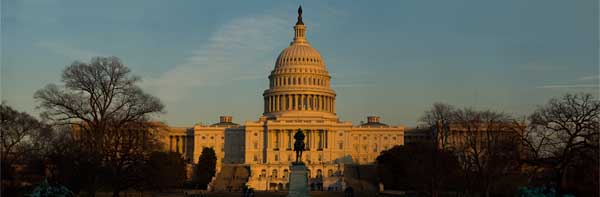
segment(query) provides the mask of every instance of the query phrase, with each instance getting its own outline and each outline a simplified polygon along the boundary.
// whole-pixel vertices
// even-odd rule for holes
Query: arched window
[[[328,175],[330,177],[334,176],[333,175],[333,170],[329,169],[328,172],[327,176]]]
[[[322,170],[320,169],[317,170],[316,178],[321,178],[322,176]]]
[[[267,170],[263,169],[262,168],[261,173],[259,176],[260,177],[266,177],[266,171]]]
[[[284,178],[288,177],[289,173],[289,172],[286,168],[283,172],[283,174],[282,178]]]
[[[273,178],[277,178],[278,174],[276,173],[278,173],[276,169],[275,169],[273,170],[272,171],[272,176]]]

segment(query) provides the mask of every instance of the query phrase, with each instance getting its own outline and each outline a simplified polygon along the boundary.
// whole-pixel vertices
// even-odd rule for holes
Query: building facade
[[[196,125],[192,128],[174,128],[164,139],[170,151],[179,151],[191,162],[197,162],[203,147],[213,147],[217,156],[217,175],[225,167],[233,165],[245,165],[249,171],[246,185],[258,190],[286,190],[291,162],[296,159],[293,150],[293,135],[300,128],[305,134],[306,151],[304,152],[302,160],[308,168],[310,180],[321,188],[333,189],[342,189],[344,184],[343,178],[344,165],[355,164],[372,164],[381,151],[404,144],[404,126],[391,126],[380,122],[380,118],[376,116],[367,117],[367,123],[355,125],[348,121],[339,120],[336,113],[336,93],[331,87],[331,77],[319,52],[310,45],[306,37],[306,27],[302,20],[302,12],[301,7],[298,11],[298,20],[294,27],[294,37],[289,46],[280,53],[275,62],[275,66],[269,76],[269,88],[263,92],[264,108],[262,115],[256,121],[247,121],[242,124],[233,123],[231,116],[221,116],[219,122],[211,125]]]

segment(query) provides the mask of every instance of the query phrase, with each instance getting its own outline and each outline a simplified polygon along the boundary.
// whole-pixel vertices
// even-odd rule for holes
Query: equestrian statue
[[[305,145],[304,140],[305,136],[302,130],[300,129],[298,129],[294,136],[295,141],[294,144],[294,150],[296,154],[296,163],[300,163],[302,159],[302,153],[305,149]]]

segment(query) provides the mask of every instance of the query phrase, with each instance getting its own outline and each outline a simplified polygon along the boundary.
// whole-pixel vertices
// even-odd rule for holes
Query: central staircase
[[[226,165],[222,166],[221,170],[213,180],[209,184],[212,191],[242,191],[243,186],[247,183],[249,178],[250,174],[249,166],[245,165],[235,164],[230,165]]]

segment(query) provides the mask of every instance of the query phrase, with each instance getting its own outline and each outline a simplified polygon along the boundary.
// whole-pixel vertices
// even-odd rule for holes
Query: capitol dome
[[[292,42],[292,44],[281,52],[276,61],[276,67],[292,66],[297,65],[309,65],[320,66],[324,67],[325,65],[321,56],[319,52],[307,43],[296,43]]]
[[[268,117],[281,117],[285,116],[304,117],[326,117],[335,118],[335,99],[336,95],[330,86],[330,81],[331,77],[328,72],[324,61],[319,52],[310,45],[306,38],[306,28],[302,20],[302,10],[300,6],[298,10],[298,21],[294,27],[294,36],[293,40],[288,47],[283,50],[276,59],[274,69],[269,77],[269,88],[263,94],[265,106],[263,114]]]

